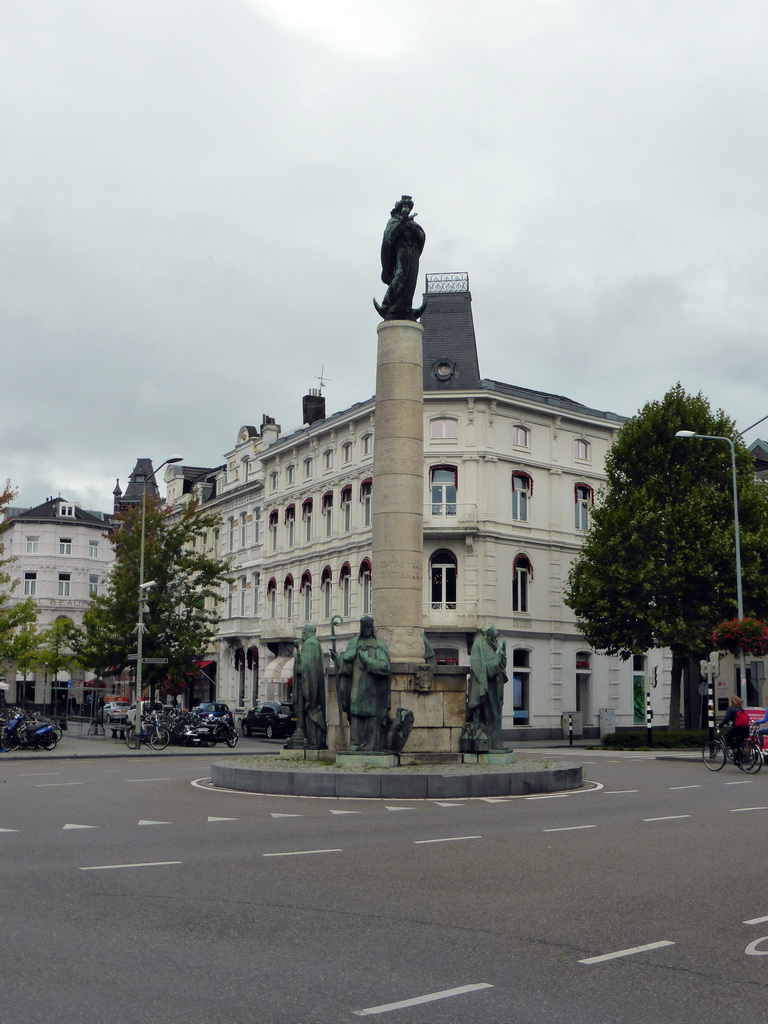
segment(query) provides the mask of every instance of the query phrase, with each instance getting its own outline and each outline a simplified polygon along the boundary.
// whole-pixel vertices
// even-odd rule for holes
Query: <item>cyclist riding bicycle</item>
[[[743,707],[743,700],[739,697],[734,695],[729,698],[729,706],[720,724],[720,728],[728,727],[725,737],[727,743],[733,752],[734,763],[738,763],[740,759],[740,748],[749,735],[750,727],[749,717]]]
[[[768,705],[765,710],[764,717],[760,720],[753,722],[756,727],[756,734],[761,743],[762,748],[762,738],[768,735],[768,709]]]

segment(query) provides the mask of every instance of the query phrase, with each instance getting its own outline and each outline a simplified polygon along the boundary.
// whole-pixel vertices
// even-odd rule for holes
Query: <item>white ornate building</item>
[[[32,597],[38,609],[37,626],[41,629],[48,627],[54,620],[63,616],[80,625],[91,598],[103,590],[114,559],[113,549],[109,537],[112,530],[112,519],[108,514],[86,510],[65,498],[55,497],[33,508],[9,507],[6,511],[8,527],[3,535],[4,557],[13,559],[5,568],[15,585],[10,591],[8,600],[10,604]],[[29,676],[26,694],[18,694],[18,698],[40,703],[44,700],[42,672]]]
[[[428,306],[424,315],[424,489],[423,608],[425,632],[441,663],[468,665],[470,646],[478,628],[494,624],[507,645],[509,682],[503,723],[512,736],[560,734],[562,715],[575,712],[575,725],[597,730],[600,709],[608,709],[622,726],[644,719],[644,684],[651,679],[656,725],[666,717],[670,665],[665,652],[655,651],[626,662],[593,653],[583,639],[562,596],[567,572],[587,530],[594,496],[604,479],[604,458],[624,418],[558,396],[480,377],[467,276],[427,275]],[[233,562],[218,646],[209,656],[218,698],[238,706],[289,696],[293,646],[305,621],[315,625],[323,645],[330,645],[330,616],[341,615],[340,646],[356,632],[360,614],[377,611],[371,607],[371,576],[382,568],[371,561],[371,509],[376,495],[371,466],[375,433],[374,398],[327,417],[318,391],[304,397],[304,426],[285,436],[266,416],[260,429],[242,427],[223,467],[213,470],[167,469],[168,502],[194,492],[221,514],[221,529],[208,542]]]

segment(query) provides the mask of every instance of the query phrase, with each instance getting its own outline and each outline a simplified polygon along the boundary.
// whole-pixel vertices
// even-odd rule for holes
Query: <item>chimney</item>
[[[324,419],[326,415],[325,401],[320,389],[314,389],[310,388],[308,394],[304,396],[302,401],[303,419],[303,423],[307,425],[312,425],[313,423]]]

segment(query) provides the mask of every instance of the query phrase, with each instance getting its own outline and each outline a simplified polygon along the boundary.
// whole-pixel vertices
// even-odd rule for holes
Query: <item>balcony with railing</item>
[[[477,602],[436,601],[434,602],[426,602],[423,607],[424,622],[425,628],[438,628],[475,629],[477,625]]]
[[[473,503],[441,502],[429,502],[424,507],[424,532],[432,534],[457,534],[476,533],[478,529],[478,520],[477,505]]]
[[[263,642],[282,640],[287,641],[299,638],[302,623],[300,616],[295,616],[291,619],[283,617],[262,619],[259,631]]]

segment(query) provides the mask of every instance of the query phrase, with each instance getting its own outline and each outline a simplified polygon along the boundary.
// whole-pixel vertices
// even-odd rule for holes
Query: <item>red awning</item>
[[[200,668],[205,668],[215,663],[213,660],[205,660],[203,661],[196,661],[195,664]]]

